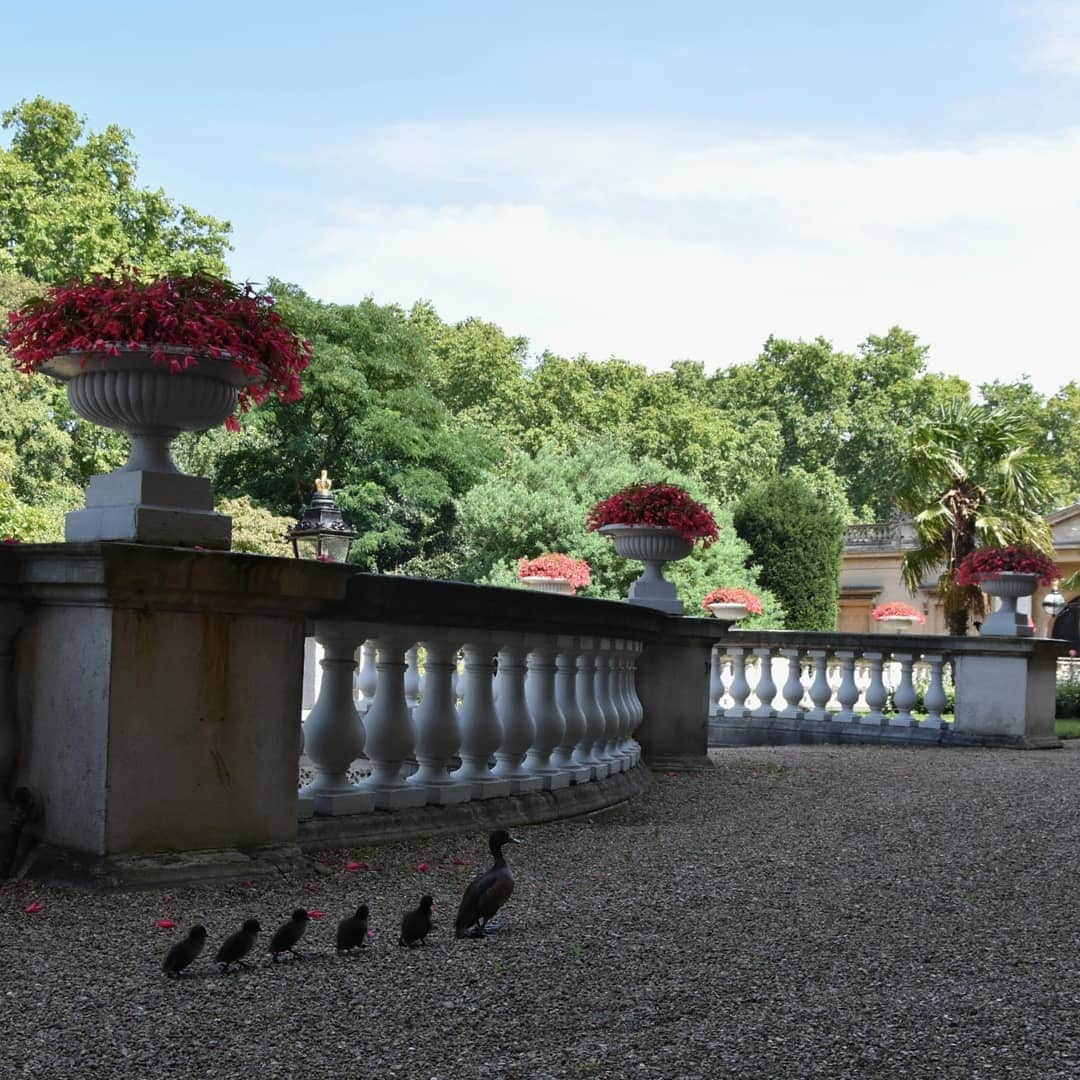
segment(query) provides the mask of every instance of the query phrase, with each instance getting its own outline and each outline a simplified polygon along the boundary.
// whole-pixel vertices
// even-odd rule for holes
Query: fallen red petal
[[[421,862],[415,866],[415,870],[419,872],[425,872],[430,869],[430,865],[426,862]]]
[[[469,860],[458,857],[454,857],[452,860],[452,865],[466,866],[471,865]]]
[[[166,918],[161,918],[156,921],[156,927],[167,929],[174,929],[177,925],[176,921]]]
[[[349,872],[354,872],[365,871],[369,869],[369,865],[363,862],[351,861],[345,864],[345,870]]]
[[[316,919],[320,919],[325,918],[326,912],[317,908],[313,908],[308,911],[309,918]]]
[[[376,933],[372,930],[368,930],[367,935],[368,938],[374,938],[375,934]]]
[[[28,914],[35,914],[45,910],[45,904],[35,901],[27,905],[24,910]]]
[[[673,778],[677,776],[677,772],[669,771],[665,773],[666,777]]]
[[[254,881],[242,881],[240,886],[247,888],[254,888]]]

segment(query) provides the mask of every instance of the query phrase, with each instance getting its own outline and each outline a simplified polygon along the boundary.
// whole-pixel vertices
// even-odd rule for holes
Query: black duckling
[[[285,922],[274,934],[269,945],[269,950],[275,963],[278,961],[279,954],[288,951],[298,958],[302,955],[296,952],[295,947],[305,932],[310,917],[305,909],[295,909],[289,921]]]
[[[355,948],[364,946],[367,940],[369,907],[365,904],[361,904],[354,915],[341,921],[337,927],[336,948],[338,953],[348,952]]]
[[[187,937],[171,947],[165,957],[162,966],[162,971],[174,978],[179,977],[180,973],[194,961],[203,950],[207,937],[207,929],[201,925],[194,925],[189,931]]]
[[[399,945],[412,947],[418,944],[423,946],[426,935],[432,930],[432,910],[434,901],[431,895],[425,895],[421,899],[417,908],[406,913],[403,918],[399,940]]]
[[[489,847],[494,860],[492,868],[477,877],[466,887],[455,921],[455,936],[460,939],[468,936],[482,937],[486,931],[488,922],[511,896],[514,889],[514,878],[502,855],[502,849],[507,843],[520,844],[520,840],[513,837],[505,830],[499,830],[490,834]]]
[[[232,964],[238,964],[246,966],[243,959],[251,950],[262,927],[258,921],[252,918],[245,921],[241,929],[227,938],[218,950],[215,960],[223,965],[222,972],[226,974]]]

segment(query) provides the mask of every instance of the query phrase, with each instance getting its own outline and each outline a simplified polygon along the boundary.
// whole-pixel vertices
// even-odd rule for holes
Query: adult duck
[[[491,868],[474,879],[467,887],[461,901],[455,922],[455,937],[484,937],[488,923],[514,892],[514,877],[503,856],[502,849],[507,844],[521,844],[520,840],[513,837],[505,830],[498,830],[489,835],[489,847],[494,860]]]

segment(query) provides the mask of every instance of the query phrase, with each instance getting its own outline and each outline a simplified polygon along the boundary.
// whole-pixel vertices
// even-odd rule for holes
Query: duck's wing
[[[467,930],[478,922],[483,912],[481,906],[481,900],[491,886],[495,873],[493,869],[478,876],[467,886],[460,903],[455,923],[455,932],[462,932]]]

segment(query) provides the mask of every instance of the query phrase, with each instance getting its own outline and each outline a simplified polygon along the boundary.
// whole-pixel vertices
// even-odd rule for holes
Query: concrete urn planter
[[[683,559],[691,553],[693,546],[692,542],[684,539],[674,528],[639,525],[612,524],[603,526],[597,531],[612,539],[617,553],[622,557],[641,561],[644,565],[644,572],[631,586],[628,598],[629,603],[653,608],[671,614],[681,615],[684,611],[683,603],[677,598],[674,585],[663,576],[663,568],[666,563]]]
[[[750,609],[744,604],[731,602],[717,602],[709,605],[709,611],[715,618],[729,625],[733,624],[747,617]]]
[[[874,621],[883,626],[883,631],[892,633],[901,634],[914,625],[921,621],[915,616],[899,615],[890,615],[881,617]]]
[[[239,388],[257,381],[229,360],[203,357],[196,366],[172,374],[167,365],[153,362],[150,351],[123,351],[118,356],[90,354],[83,365],[83,354],[60,355],[42,365],[41,371],[66,384],[69,403],[77,414],[89,422],[124,432],[132,442],[128,460],[119,470],[91,478],[84,509],[67,514],[65,536],[68,541],[125,540],[143,543],[228,548],[231,540],[231,518],[213,512],[213,495],[210,481],[182,473],[171,458],[171,441],[183,431],[205,430],[220,424],[235,411]],[[171,347],[165,352],[183,356],[190,350]]]
[[[555,594],[571,596],[575,595],[575,587],[566,579],[537,575],[524,577],[520,579],[523,585],[530,590]]]
[[[1034,628],[1030,625],[1028,614],[1017,612],[1017,601],[1020,597],[1033,595],[1039,583],[1039,575],[1013,572],[1002,572],[994,576],[983,579],[978,583],[983,592],[1000,599],[1000,607],[989,615],[980,628],[980,635],[1034,637]]]

